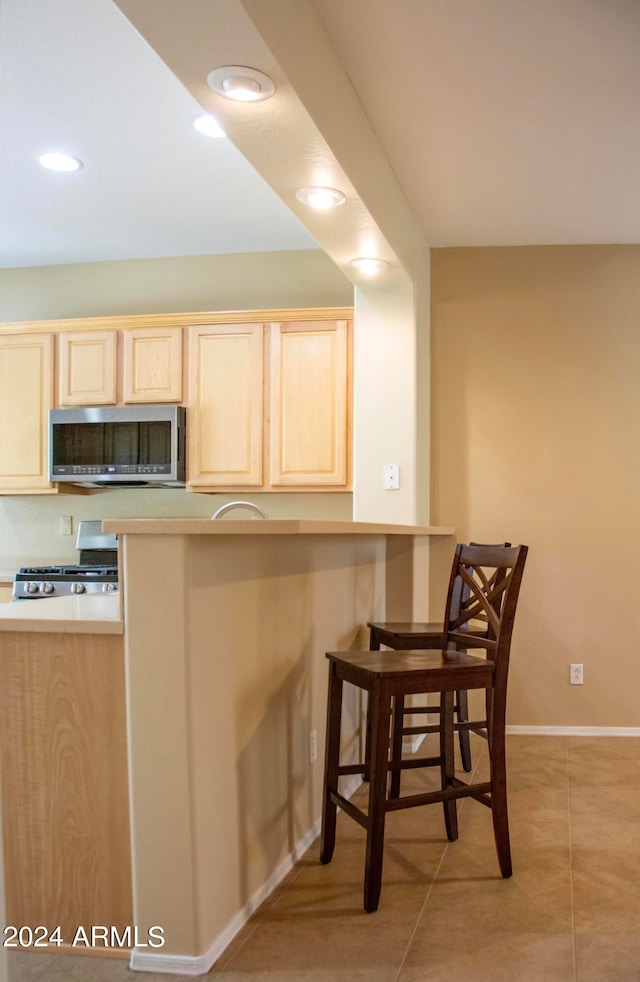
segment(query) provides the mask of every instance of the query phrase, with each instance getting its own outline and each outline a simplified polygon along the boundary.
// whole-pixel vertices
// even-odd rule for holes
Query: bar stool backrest
[[[457,618],[460,612],[462,604],[469,600],[470,594],[470,587],[460,574],[455,579],[452,590],[450,612],[452,618]],[[473,624],[468,623],[461,629],[471,631],[484,637],[491,636],[491,625],[487,616],[483,611],[479,610],[473,619]],[[485,544],[470,541],[469,546],[486,548]],[[498,546],[511,547],[510,541],[494,545]],[[496,578],[501,579],[503,571],[496,571]]]
[[[501,668],[506,673],[518,596],[527,552],[527,546],[473,545],[459,544],[456,549],[448,591],[443,638],[443,651],[460,648],[484,648],[489,658],[497,663],[507,661]],[[486,630],[479,634],[477,625],[478,620],[486,624]]]

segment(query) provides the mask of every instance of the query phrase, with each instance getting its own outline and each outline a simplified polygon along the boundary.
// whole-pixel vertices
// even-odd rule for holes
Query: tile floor
[[[513,736],[508,738],[509,797],[514,876],[503,881],[498,872],[489,810],[469,799],[460,806],[460,838],[450,845],[445,839],[440,805],[388,815],[381,905],[377,914],[365,915],[361,909],[364,831],[344,815],[340,816],[335,856],[329,867],[320,866],[315,845],[238,936],[211,971],[212,982],[486,982],[640,982],[640,738],[609,738]],[[134,978],[124,962],[15,952],[10,961],[9,982],[122,982]],[[407,772],[408,787],[432,786],[434,772]],[[477,739],[473,752],[478,774],[487,769],[486,744]],[[142,982],[182,982],[183,977],[144,973]]]

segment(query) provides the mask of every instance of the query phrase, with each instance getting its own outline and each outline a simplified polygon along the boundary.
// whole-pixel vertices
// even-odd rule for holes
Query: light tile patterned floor
[[[503,881],[498,872],[489,810],[470,800],[460,807],[460,838],[453,844],[446,843],[440,805],[399,812],[388,815],[381,905],[377,914],[365,915],[361,908],[364,849],[364,830],[341,814],[335,856],[329,867],[320,866],[314,846],[244,929],[210,973],[217,982],[486,982],[640,982],[640,738],[530,737],[508,737],[509,796],[514,876]],[[124,982],[133,978],[124,962],[16,953],[11,959],[9,982]],[[407,772],[410,787],[431,786],[435,773]],[[473,747],[478,772],[486,771],[486,745],[478,740]],[[170,982],[182,977],[144,973],[143,982]]]

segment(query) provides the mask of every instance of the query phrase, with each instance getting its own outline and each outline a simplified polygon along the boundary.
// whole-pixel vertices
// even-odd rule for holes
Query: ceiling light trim
[[[82,160],[72,155],[57,151],[50,151],[39,155],[38,158],[40,165],[47,169],[62,173],[69,173],[76,172],[83,168],[84,164]]]
[[[318,186],[316,187],[306,187],[299,189],[296,193],[296,199],[302,203],[311,207],[317,210],[327,210],[338,206],[342,204],[346,201],[346,195],[338,189],[324,186]]]
[[[358,257],[351,260],[349,265],[356,269],[364,275],[369,276],[375,276],[389,268],[389,263],[385,260],[379,258],[369,257]]]
[[[239,102],[254,102],[263,101],[271,97],[275,92],[275,85],[271,79],[261,71],[244,66],[230,65],[220,67],[210,72],[207,77],[207,83],[212,90],[225,98]]]
[[[193,119],[193,125],[197,132],[210,138],[226,138],[226,134],[223,129],[214,117],[208,113],[201,113],[195,115]]]

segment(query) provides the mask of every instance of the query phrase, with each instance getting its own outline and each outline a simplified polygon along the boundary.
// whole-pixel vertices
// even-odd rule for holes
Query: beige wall
[[[320,249],[105,262],[0,270],[0,322],[45,319],[190,311],[263,309],[292,307],[349,306],[353,301],[353,286]]]
[[[155,517],[209,517],[223,503],[234,500],[251,500],[264,510],[269,518],[316,518],[342,520],[351,520],[352,495],[348,493],[272,493],[200,494],[178,489],[139,489],[128,490],[95,491],[86,495],[30,496],[14,496],[0,497],[0,574],[11,575],[21,566],[77,562],[76,533],[78,521],[114,518]],[[61,515],[73,517],[73,534],[64,536],[58,534]],[[249,512],[236,511],[229,514],[229,518],[250,518]]]
[[[635,580],[640,530],[638,487],[640,480],[640,246],[437,249],[432,253],[432,523],[456,526],[458,540],[526,542],[530,549],[514,636],[508,715],[510,724],[560,726],[640,726],[640,662],[637,656],[638,607]],[[584,686],[569,686],[569,663],[584,663]]]
[[[310,250],[84,264],[0,270],[0,322],[58,318],[168,312],[327,306],[350,306],[353,302],[353,286],[320,249]],[[240,498],[254,500],[272,517],[351,519],[352,494],[265,494],[205,495],[176,490],[120,490],[83,495],[0,497],[0,576],[10,574],[21,565],[76,561],[75,536],[59,536],[59,516],[72,515],[75,530],[78,520],[123,517],[208,516],[223,502]]]

